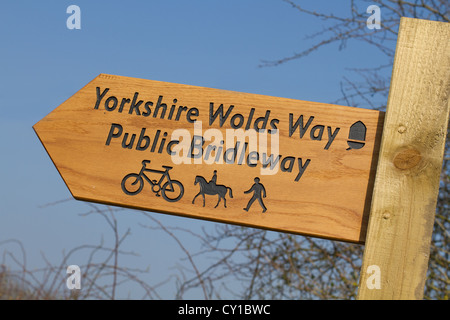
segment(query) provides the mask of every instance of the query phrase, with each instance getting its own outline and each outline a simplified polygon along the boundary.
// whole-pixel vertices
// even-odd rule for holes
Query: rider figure
[[[215,188],[216,186],[217,174],[217,170],[214,170],[213,176],[209,182],[210,189],[211,188]]]

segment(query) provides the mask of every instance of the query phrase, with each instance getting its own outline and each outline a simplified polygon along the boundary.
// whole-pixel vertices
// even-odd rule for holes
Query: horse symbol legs
[[[218,195],[218,201],[215,207],[213,208],[216,208],[219,204],[221,199],[220,195]]]
[[[200,195],[202,195],[203,199],[203,208],[205,205],[205,196],[203,192],[202,194],[201,190],[193,199],[192,202],[193,205],[194,203],[196,198]]]
[[[192,203],[193,205],[195,200],[201,193],[202,192],[200,192],[193,198]]]
[[[225,200],[224,201],[224,206],[226,209],[226,198],[223,196],[219,194],[218,197],[218,201],[215,207],[213,208],[216,208],[219,204],[221,199]]]

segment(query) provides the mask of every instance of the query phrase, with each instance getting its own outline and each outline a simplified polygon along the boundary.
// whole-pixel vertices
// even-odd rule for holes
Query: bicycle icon
[[[121,186],[124,193],[128,195],[136,195],[141,192],[144,186],[144,177],[152,186],[152,190],[158,198],[160,196],[159,192],[161,191],[161,195],[166,201],[175,202],[181,199],[184,193],[184,188],[181,182],[170,179],[169,171],[174,167],[168,166],[161,166],[166,170],[158,170],[147,168],[145,167],[151,160],[142,160],[142,167],[139,173],[132,173],[128,174],[122,179]],[[155,180],[150,180],[144,172],[152,172],[161,174],[159,181]],[[164,180],[168,180],[163,184],[162,184]]]

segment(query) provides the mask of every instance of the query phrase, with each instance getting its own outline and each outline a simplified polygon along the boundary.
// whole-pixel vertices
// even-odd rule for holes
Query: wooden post
[[[372,201],[359,286],[358,299],[422,299],[426,277],[435,212],[446,137],[449,111],[450,73],[450,23],[439,22],[407,18],[401,19],[394,64]]]

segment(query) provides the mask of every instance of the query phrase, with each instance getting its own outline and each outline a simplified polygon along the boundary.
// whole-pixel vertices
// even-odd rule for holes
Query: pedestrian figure
[[[260,180],[257,176],[254,180],[254,182],[255,182],[249,190],[244,192],[245,194],[249,193],[253,191],[254,193],[252,197],[249,201],[246,208],[243,210],[248,211],[255,200],[258,199],[259,203],[263,209],[263,212],[266,212],[267,209],[264,204],[262,200],[262,196],[264,199],[266,196],[266,191],[264,187],[261,183],[259,183]]]

